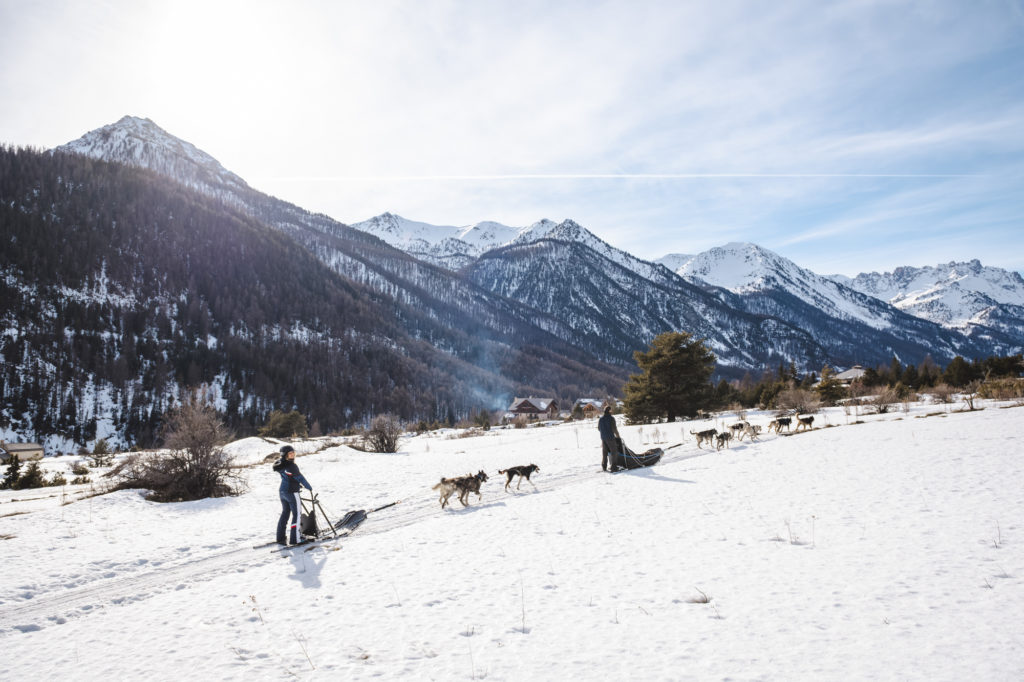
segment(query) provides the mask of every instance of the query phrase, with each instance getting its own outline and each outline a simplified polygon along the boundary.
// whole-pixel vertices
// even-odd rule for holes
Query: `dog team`
[[[457,493],[457,498],[463,506],[468,506],[470,493],[474,493],[481,499],[480,485],[488,480],[487,474],[481,469],[477,474],[468,474],[464,476],[451,478],[443,478],[431,489],[439,491],[439,501],[442,509],[447,506],[452,495]],[[751,424],[745,419],[728,426],[725,431],[719,432],[714,428],[698,431],[689,431],[695,436],[698,448],[705,442],[719,450],[724,447],[728,448],[731,440],[742,441],[744,437],[749,437],[751,441],[756,440],[762,431],[762,425]],[[530,479],[532,474],[541,471],[537,465],[530,464],[501,469],[498,473],[506,476],[505,489],[507,493],[514,478],[518,477],[516,488],[518,490],[524,479],[534,485]],[[602,468],[607,471],[609,443],[618,433],[609,411],[607,408],[602,421],[606,418],[611,424],[599,423],[602,439]],[[765,430],[779,434],[783,428],[790,432],[793,418],[786,416],[774,418],[767,426]],[[813,428],[814,415],[802,416],[796,415],[797,421],[796,431]]]
[[[756,440],[763,428],[759,425],[751,424],[744,419],[739,422],[729,425],[725,431],[719,432],[714,428],[698,431],[691,430],[690,433],[695,436],[698,448],[705,442],[719,450],[729,447],[729,442],[733,440],[742,441],[744,437],[749,437],[751,441]],[[790,433],[793,419],[787,415],[773,419],[768,424],[765,430],[779,434],[784,427]],[[796,432],[813,429],[814,415],[802,416],[796,415],[797,423]]]
[[[457,498],[464,506],[468,506],[468,497],[470,493],[475,493],[481,499],[480,485],[488,480],[488,475],[481,469],[475,474],[452,478],[442,478],[432,489],[439,491],[439,499],[442,509],[447,505],[450,498],[454,493],[458,493]],[[513,479],[518,475],[517,490],[524,479],[533,484],[529,477],[534,473],[540,471],[539,466],[532,464],[511,467],[507,469],[499,470],[498,474],[504,474],[506,478],[505,490],[507,491]]]

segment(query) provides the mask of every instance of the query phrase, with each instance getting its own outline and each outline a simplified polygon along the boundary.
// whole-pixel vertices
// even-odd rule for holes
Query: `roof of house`
[[[523,402],[528,402],[539,410],[542,411],[547,411],[550,405],[555,402],[553,399],[544,399],[532,397],[526,398],[520,398],[516,397],[509,408],[510,411],[518,408]]]
[[[38,450],[43,450],[43,445],[36,443],[0,443],[0,448],[10,453],[15,454],[19,452]]]
[[[860,365],[856,365],[851,368],[843,372],[836,374],[834,378],[841,381],[857,379],[863,377],[866,372]]]

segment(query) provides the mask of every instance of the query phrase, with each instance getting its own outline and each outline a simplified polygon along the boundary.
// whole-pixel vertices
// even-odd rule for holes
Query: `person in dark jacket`
[[[301,486],[312,492],[312,487],[301,473],[295,461],[295,452],[292,446],[286,445],[280,449],[281,459],[273,465],[273,470],[279,473],[282,479],[279,490],[282,509],[277,528],[277,543],[283,545],[289,544],[285,533],[290,515],[292,520],[289,536],[291,544],[298,544],[298,525],[300,521],[300,512],[301,508],[300,495]]]
[[[611,413],[611,406],[605,408],[604,414],[598,421],[598,427],[602,442],[602,470],[616,472],[619,468],[616,463],[616,458],[619,452],[619,441],[620,437],[615,420]]]

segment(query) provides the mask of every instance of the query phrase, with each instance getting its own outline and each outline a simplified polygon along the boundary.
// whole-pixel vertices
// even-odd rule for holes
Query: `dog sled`
[[[325,541],[339,539],[347,536],[366,520],[367,515],[397,505],[400,501],[392,502],[370,510],[353,510],[346,513],[339,521],[332,523],[315,493],[310,498],[300,497],[301,509],[299,528],[300,542],[295,545],[277,548],[275,552],[287,550],[293,547],[306,546],[310,550],[312,545]],[[253,547],[257,549],[278,543],[268,543]]]
[[[613,467],[625,469],[634,469],[652,466],[659,462],[664,453],[662,448],[653,448],[641,453],[635,453],[625,445],[621,438],[618,438],[619,452],[614,454],[612,458]]]

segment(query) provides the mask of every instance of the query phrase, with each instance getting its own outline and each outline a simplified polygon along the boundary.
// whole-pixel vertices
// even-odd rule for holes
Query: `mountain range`
[[[154,424],[176,392],[199,381],[212,387],[241,430],[252,428],[269,409],[302,409],[327,429],[350,426],[388,409],[409,420],[504,406],[513,395],[544,394],[568,402],[577,397],[617,393],[634,367],[632,355],[662,331],[683,330],[705,339],[718,358],[718,376],[734,377],[791,362],[802,370],[887,363],[894,355],[904,362],[1013,354],[1024,348],[1021,276],[976,263],[950,265],[943,274],[902,268],[891,274],[824,278],[754,244],[731,244],[693,256],[671,255],[652,263],[615,248],[572,220],[542,220],[520,229],[487,221],[463,227],[429,225],[386,213],[350,226],[257,191],[214,159],[146,119],[128,117],[51,151],[49,162],[24,150],[5,150],[1,199],[11,243],[35,243],[42,252],[64,242],[58,256],[42,258],[32,249],[11,249],[3,261],[8,304],[2,311],[6,379],[0,432],[45,437],[57,429],[52,406],[64,404],[68,378],[81,390],[73,409],[124,443],[142,440],[140,423]],[[61,338],[92,338],[94,356],[108,357],[105,368],[82,372],[68,365]],[[27,391],[18,376],[41,366],[52,379]],[[58,331],[51,313],[25,320],[32,301],[44,301],[66,327]],[[309,345],[326,368],[299,361],[293,377],[285,369]],[[170,371],[156,368],[177,351],[190,358]],[[113,369],[127,349],[147,362]],[[279,277],[293,277],[301,287],[258,284]],[[69,313],[77,304],[90,311],[85,326]],[[49,246],[27,235],[46,224]],[[172,233],[173,251],[151,248]],[[51,202],[43,205],[32,187],[43,187]],[[124,317],[131,317],[134,332],[126,342]],[[80,443],[88,434],[75,433],[62,441]],[[80,234],[83,223],[103,239]],[[136,380],[162,371],[159,382]],[[286,258],[299,267],[274,268]]]

